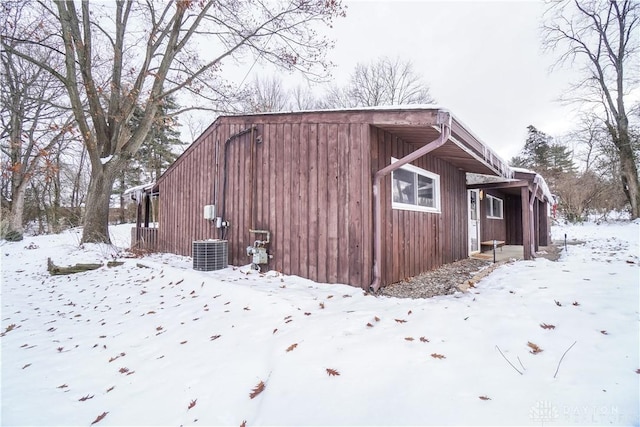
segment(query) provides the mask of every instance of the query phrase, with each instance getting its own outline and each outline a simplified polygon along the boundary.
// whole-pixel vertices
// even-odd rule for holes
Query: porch
[[[525,253],[523,245],[505,245],[495,249],[495,262],[501,262],[513,260],[525,260]],[[545,258],[555,262],[559,258],[560,252],[560,248],[552,243],[551,245],[539,246],[537,251],[535,253],[535,258]],[[489,261],[494,261],[494,256],[493,249],[485,250],[485,251],[472,254],[471,258]]]

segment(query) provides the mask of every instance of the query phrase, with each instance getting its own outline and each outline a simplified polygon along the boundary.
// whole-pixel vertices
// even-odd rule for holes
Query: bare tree
[[[64,94],[63,88],[54,78],[42,68],[12,53],[11,49],[3,50],[0,54],[2,73],[0,89],[0,121],[2,128],[0,135],[3,173],[10,182],[10,191],[6,196],[10,201],[9,228],[17,238],[21,238],[23,231],[25,196],[29,188],[33,186],[32,180],[36,177],[49,180],[57,173],[58,165],[56,160],[59,155],[59,144],[74,137],[71,124],[72,117],[69,110],[57,104],[57,100]],[[9,43],[8,36],[15,37],[16,26],[9,25],[20,17],[23,11],[23,7],[17,7],[3,17],[3,44]],[[31,55],[41,61],[51,64],[55,59],[49,51],[34,46]]]
[[[630,134],[628,113],[625,103],[625,97],[633,86],[637,84],[640,14],[640,3],[633,0],[609,1],[601,0],[566,0],[552,3],[547,13],[543,29],[545,47],[560,53],[558,64],[568,64],[581,67],[584,77],[570,92],[579,95],[573,100],[594,103],[600,106],[602,111],[599,115],[609,134],[620,164],[620,173],[622,188],[631,207],[632,218],[640,218],[640,184],[638,178],[637,159],[633,149]]]
[[[428,86],[414,69],[412,62],[395,58],[383,57],[367,64],[361,63],[357,64],[350,78],[348,85],[342,90],[335,87],[329,89],[326,98],[327,106],[340,107],[361,107],[387,105],[422,104],[434,103]]]
[[[309,87],[310,86],[304,86],[299,84],[292,89],[290,93],[291,103],[292,110],[297,111],[313,110],[322,108],[322,104]]]
[[[206,98],[211,109],[218,110],[232,97],[233,88],[223,82],[219,72],[226,59],[242,59],[243,55],[253,55],[258,59],[314,75],[327,71],[324,54],[331,43],[316,32],[317,25],[330,24],[333,19],[345,14],[339,0],[318,1],[294,0],[286,2],[225,0],[211,1],[177,0],[171,1],[149,0],[118,0],[113,3],[41,0],[31,3],[31,15],[13,23],[18,29],[17,33],[2,38],[2,49],[37,65],[58,80],[65,88],[79,131],[86,147],[91,171],[82,242],[109,242],[108,225],[109,199],[114,182],[126,162],[140,147],[166,98],[184,92]],[[64,68],[58,68],[31,54],[33,46],[40,46],[64,61]],[[142,118],[135,127],[130,123],[135,107],[143,108]],[[14,7],[18,3],[6,2],[3,7]],[[194,104],[181,110],[200,108]]]
[[[276,75],[268,76],[256,77],[248,89],[245,98],[241,100],[240,105],[241,112],[246,113],[273,112],[284,111],[289,107],[289,93],[283,85],[282,79]]]

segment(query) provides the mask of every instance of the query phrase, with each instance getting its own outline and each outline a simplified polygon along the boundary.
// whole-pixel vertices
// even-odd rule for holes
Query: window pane
[[[415,190],[414,185],[415,173],[401,169],[399,169],[392,172],[392,183],[393,201],[397,203],[416,204],[415,199]]]
[[[486,207],[486,215],[489,217],[494,216],[492,215],[493,199],[489,197],[487,198]]]
[[[493,215],[496,217],[502,217],[502,201],[499,199],[493,199]]]
[[[428,207],[435,207],[434,186],[434,179],[426,177],[421,175],[417,175],[418,179],[418,205]]]

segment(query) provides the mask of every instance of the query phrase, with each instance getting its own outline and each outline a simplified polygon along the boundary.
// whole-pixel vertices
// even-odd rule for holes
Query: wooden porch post
[[[529,194],[529,190],[528,186],[522,186],[521,189],[522,222],[523,244],[523,255],[525,260],[529,260],[532,259],[532,240],[531,229],[532,219],[530,213]]]
[[[549,233],[550,235],[549,224],[549,219],[547,214],[548,210],[548,202],[541,202],[539,205],[539,216],[540,220],[539,224],[540,244],[542,246],[548,246],[550,242]]]
[[[150,201],[151,197],[150,194],[145,193],[143,197],[144,197],[145,204],[144,211],[145,211],[144,218],[144,227],[147,228],[149,227],[150,213]]]

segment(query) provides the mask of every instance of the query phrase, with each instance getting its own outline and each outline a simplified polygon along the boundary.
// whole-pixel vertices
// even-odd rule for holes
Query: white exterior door
[[[469,249],[469,254],[475,253],[480,251],[480,226],[479,211],[480,207],[479,198],[479,190],[468,190],[468,227]]]

